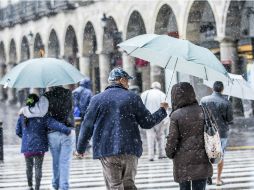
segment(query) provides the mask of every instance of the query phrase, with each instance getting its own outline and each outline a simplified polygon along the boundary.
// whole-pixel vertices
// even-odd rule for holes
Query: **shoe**
[[[149,161],[154,161],[154,159],[149,159]]]
[[[224,185],[224,182],[221,180],[216,182],[216,186],[220,186]]]
[[[166,159],[168,157],[164,156],[159,156],[158,159]]]
[[[31,188],[30,185],[27,190],[34,190],[32,186]]]
[[[208,185],[212,185],[212,178],[210,177],[208,177],[207,182]]]

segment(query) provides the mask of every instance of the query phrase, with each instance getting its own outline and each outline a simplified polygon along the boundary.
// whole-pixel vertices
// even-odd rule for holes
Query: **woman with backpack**
[[[26,118],[22,113],[18,119],[16,130],[16,134],[22,139],[21,152],[24,154],[26,163],[26,173],[29,187],[28,190],[34,190],[32,189],[39,190],[40,188],[40,184],[42,176],[42,166],[45,152],[49,151],[48,150],[48,141],[47,134],[48,128],[59,131],[68,135],[71,133],[71,129],[65,126],[65,125],[46,115],[44,117],[40,117]],[[35,104],[39,101],[39,97],[35,94],[30,94],[26,100],[26,105],[29,109],[35,106]],[[35,167],[35,188],[33,188],[33,167]]]

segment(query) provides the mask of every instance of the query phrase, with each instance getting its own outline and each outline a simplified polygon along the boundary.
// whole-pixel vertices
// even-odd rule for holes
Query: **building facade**
[[[148,89],[152,81],[160,81],[166,90],[169,76],[159,67],[151,66],[146,62],[128,56],[117,48],[116,44],[122,41],[141,34],[149,33],[164,34],[189,40],[196,44],[209,48],[214,52],[230,72],[238,74],[244,74],[247,63],[252,62],[253,49],[252,48],[254,32],[254,1],[213,0],[144,0],[140,1],[120,0],[75,1],[59,0],[44,0],[24,1],[16,0],[12,1],[1,2],[0,15],[0,77],[17,64],[25,60],[36,57],[40,57],[42,53],[47,57],[64,58],[77,67],[84,74],[91,77],[93,84],[93,91],[96,93],[104,90],[107,85],[107,79],[110,69],[117,66],[121,66],[136,78],[131,85],[137,85],[142,91]],[[198,79],[178,73],[174,77],[176,81],[188,80],[192,82],[200,99],[208,90],[202,86],[202,82]],[[11,89],[6,90],[1,87],[0,92],[0,98],[12,101],[15,97],[15,90]]]

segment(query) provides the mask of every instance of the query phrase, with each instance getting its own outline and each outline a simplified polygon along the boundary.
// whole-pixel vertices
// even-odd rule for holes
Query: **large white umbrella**
[[[205,48],[195,45],[190,42],[186,40],[178,39],[170,37],[166,35],[146,34],[129,39],[117,45],[124,50],[128,55],[136,57],[147,61],[151,63],[151,65],[155,65],[174,71],[180,72],[201,78],[207,80],[216,80],[228,82],[230,81],[228,73],[224,67],[221,63],[211,51]]]
[[[223,94],[230,96],[239,98],[244,99],[254,100],[254,90],[242,76],[240,75],[233,74],[229,73],[229,75],[232,80],[232,82],[230,83],[225,83],[224,81],[224,87]],[[214,81],[210,81],[204,80],[204,84],[212,89]]]

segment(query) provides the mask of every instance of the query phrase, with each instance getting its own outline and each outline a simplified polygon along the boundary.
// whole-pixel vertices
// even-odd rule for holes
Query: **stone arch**
[[[48,43],[48,57],[52,57],[59,58],[60,52],[60,47],[58,38],[55,30],[53,29],[52,29],[49,36]]]
[[[83,47],[82,56],[84,60],[80,60],[80,71],[87,76],[89,76],[92,81],[93,81],[92,86],[93,92],[96,93],[100,91],[100,76],[99,61],[97,53],[96,55],[97,47],[97,40],[95,30],[93,24],[89,21],[88,21],[85,26],[83,34]]]
[[[1,66],[2,64],[6,64],[6,56],[4,44],[1,40],[0,45],[0,62]]]
[[[45,52],[44,53],[45,49],[45,48],[40,35],[38,32],[35,36],[34,45],[34,57],[36,58],[43,57]]]
[[[11,39],[10,45],[9,48],[9,63],[13,65],[15,65],[17,62],[17,55],[16,48],[16,44],[14,40],[15,39]]]
[[[172,9],[169,5],[165,4],[161,6],[156,17],[155,27],[154,30],[156,34],[165,34],[174,37],[179,38],[178,29],[178,28],[175,15]],[[161,83],[162,89],[164,92],[165,90],[165,71],[163,68],[156,66],[152,66],[151,69],[151,82],[157,81]]]
[[[128,39],[134,37],[138,35],[144,34],[146,33],[146,29],[145,26],[144,21],[141,15],[138,11],[134,10],[131,14],[127,25],[126,39]]]
[[[205,47],[209,49],[219,49],[219,43],[214,39],[217,35],[216,22],[214,14],[210,4],[209,1],[201,1],[195,0],[192,4],[189,11],[187,23],[186,34],[186,39],[187,39],[198,45]],[[201,79],[194,77],[190,77],[190,80],[196,92],[197,98],[199,100],[204,96],[208,94],[209,93],[209,89],[205,86],[202,83],[202,79]],[[185,79],[189,78],[185,75],[182,75],[184,79]],[[217,53],[219,54],[219,50]]]
[[[25,35],[22,39],[21,44],[21,56],[20,60],[21,62],[29,59],[30,57],[29,43],[27,38]]]
[[[65,59],[72,64],[77,67],[78,67],[78,61],[77,56],[78,50],[78,46],[76,34],[74,28],[70,25],[69,25],[66,31],[64,46],[64,59]]]
[[[191,6],[188,17],[187,24],[186,38],[191,41],[195,43],[199,44],[203,41],[212,41],[217,34],[216,23],[213,11],[209,2],[207,1],[197,1],[195,0]]]
[[[135,77],[135,78],[131,83],[131,85],[138,86],[140,90],[141,91],[145,90],[149,88],[150,88],[150,68],[149,63],[140,59],[131,57],[126,57],[127,62],[124,66],[129,73]],[[130,15],[127,26],[126,36],[126,40],[127,39],[146,33],[146,29],[145,26],[144,21],[141,15],[138,11],[134,10]]]
[[[154,30],[156,34],[165,34],[176,37],[179,37],[178,32],[178,28],[176,18],[174,13],[172,9],[169,5],[165,4],[160,7],[162,8],[160,8],[156,18],[155,28]]]

